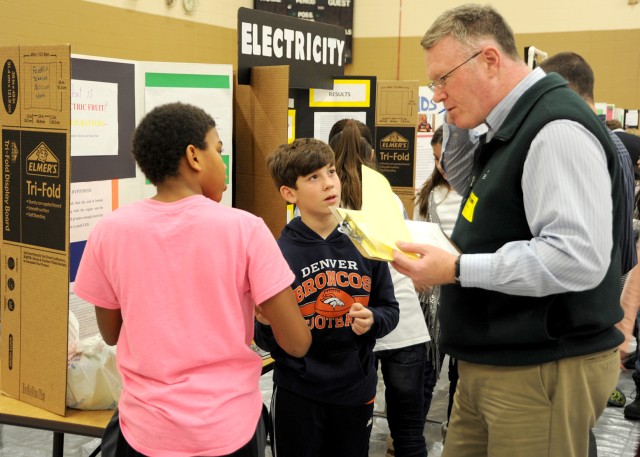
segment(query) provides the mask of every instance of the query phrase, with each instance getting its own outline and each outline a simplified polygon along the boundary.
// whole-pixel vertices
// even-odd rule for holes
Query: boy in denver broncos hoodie
[[[331,148],[321,141],[313,139],[299,139],[290,144],[281,146],[267,158],[268,168],[283,198],[298,207],[301,216],[295,218],[284,228],[278,241],[279,247],[296,277],[292,286],[300,311],[312,331],[312,344],[305,358],[294,358],[285,353],[276,343],[267,320],[258,314],[254,336],[258,345],[271,353],[275,361],[273,380],[275,385],[271,406],[273,429],[272,445],[274,457],[366,457],[368,450],[377,380],[373,350],[375,340],[391,332],[397,326],[399,311],[387,263],[365,259],[345,234],[340,232],[328,207],[340,205],[341,187],[335,167],[335,157]]]

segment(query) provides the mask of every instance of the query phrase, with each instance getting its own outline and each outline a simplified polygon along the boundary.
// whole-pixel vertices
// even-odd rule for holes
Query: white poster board
[[[227,189],[224,193],[221,203],[232,207],[233,172],[232,168],[233,96],[233,69],[231,65],[215,64],[201,64],[154,62],[138,62],[136,70],[136,92],[144,95],[138,107],[138,121],[153,108],[163,104],[179,101],[200,107],[212,116],[216,123],[216,129],[223,144],[222,157],[227,166]]]
[[[415,184],[416,193],[421,188],[424,183],[430,176],[435,166],[431,144],[431,140],[433,136],[433,131],[443,124],[444,120],[444,116],[443,105],[433,101],[433,93],[427,86],[419,86],[419,93],[418,116],[418,125],[416,139],[416,161]]]

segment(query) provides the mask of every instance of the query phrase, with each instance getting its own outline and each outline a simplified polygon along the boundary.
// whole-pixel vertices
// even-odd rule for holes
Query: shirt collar
[[[518,83],[494,108],[487,117],[485,123],[488,128],[486,140],[488,142],[492,139],[493,135],[498,131],[509,113],[519,98],[530,88],[537,82],[545,77],[546,73],[539,67],[537,67]]]

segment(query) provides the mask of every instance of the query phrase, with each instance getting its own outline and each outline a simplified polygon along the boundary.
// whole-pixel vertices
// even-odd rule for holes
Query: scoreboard
[[[353,4],[354,0],[254,0],[254,9],[288,16],[306,20],[340,26],[345,28],[346,34],[346,41],[344,54],[345,64],[352,63],[352,37],[353,15]]]

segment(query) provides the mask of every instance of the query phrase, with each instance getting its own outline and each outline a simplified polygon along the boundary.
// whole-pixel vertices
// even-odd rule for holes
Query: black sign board
[[[370,129],[374,145],[376,132],[375,123],[376,89],[376,77],[368,76],[350,76],[340,76],[340,80],[344,81],[357,80],[355,81],[369,80],[370,91],[369,96],[370,101],[368,106],[360,106],[356,107],[342,106],[314,107],[310,106],[310,91],[293,89],[289,91],[290,98],[294,100],[296,112],[295,117],[295,133],[297,138],[314,137],[315,125],[315,117],[316,113],[327,113],[336,112],[345,113],[344,118],[349,118],[348,112],[359,113],[366,112],[366,124]],[[328,138],[317,138],[326,142]]]
[[[396,127],[386,126],[382,127],[378,126],[376,129],[376,164],[378,171],[385,176],[393,187],[408,187],[413,188],[414,184],[415,166],[415,127],[404,127],[400,126]]]
[[[352,34],[353,22],[354,0],[254,0],[254,9],[274,13],[281,14],[301,19],[344,27],[346,32],[346,43],[344,56],[346,65],[352,63]]]
[[[238,84],[250,84],[250,69],[255,66],[290,65],[290,88],[317,88],[328,89],[332,88],[334,78],[344,75],[345,30],[341,27],[302,20],[246,8],[238,8]]]
[[[67,171],[66,165],[67,155],[67,133],[26,130],[2,130],[3,144],[3,195],[4,205],[3,234],[4,240],[64,251],[66,244],[65,220],[68,209],[68,200],[66,187]]]

